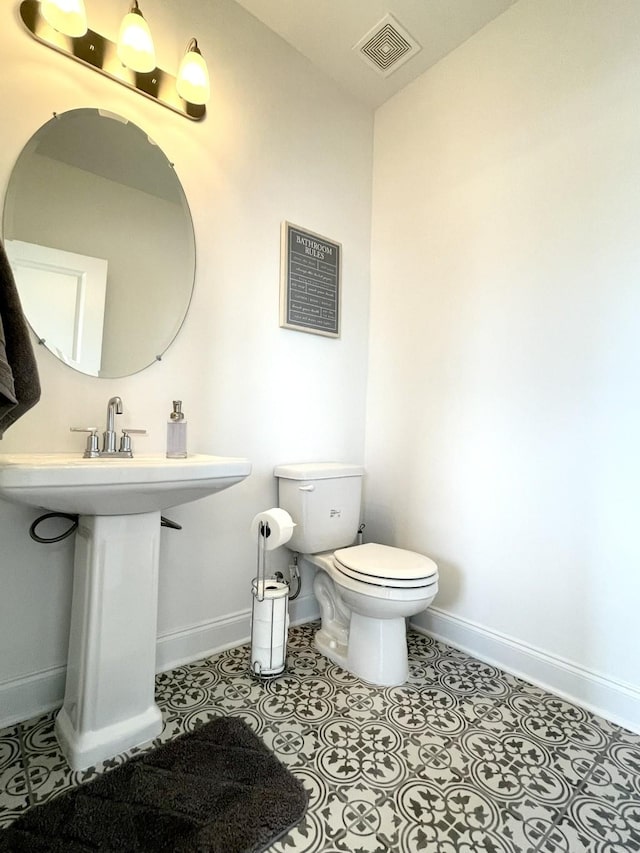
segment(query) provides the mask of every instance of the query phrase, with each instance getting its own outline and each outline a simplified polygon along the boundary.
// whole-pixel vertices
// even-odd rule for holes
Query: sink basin
[[[162,454],[142,454],[130,459],[110,458],[84,459],[79,454],[59,453],[55,454],[0,454],[0,497],[9,501],[49,510],[86,515],[125,515],[157,511],[196,500],[239,483],[251,473],[251,464],[247,459],[199,454],[193,454],[184,459],[168,459]]]

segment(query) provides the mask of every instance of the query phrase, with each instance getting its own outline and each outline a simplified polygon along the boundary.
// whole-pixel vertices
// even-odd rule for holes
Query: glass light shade
[[[79,37],[86,34],[88,27],[84,0],[42,0],[40,10],[43,17],[54,29],[71,37]]]
[[[154,45],[148,25],[143,17],[136,4],[123,19],[120,28],[117,47],[117,56],[123,64],[134,71],[144,73],[152,71],[156,68],[156,61]]]
[[[176,88],[180,97],[191,104],[202,105],[208,102],[210,95],[210,84],[207,66],[194,40],[190,44],[181,62],[178,72],[176,83]]]

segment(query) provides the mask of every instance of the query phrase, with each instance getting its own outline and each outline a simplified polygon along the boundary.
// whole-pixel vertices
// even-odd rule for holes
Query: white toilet
[[[373,543],[354,545],[360,521],[362,482],[364,470],[361,466],[338,463],[305,463],[276,466],[274,473],[278,479],[279,505],[291,515],[296,525],[287,547],[299,553],[319,569],[314,580],[314,591],[320,605],[322,624],[315,637],[316,646],[326,657],[367,682],[387,686],[403,684],[408,678],[408,666],[405,618],[420,612],[429,606],[438,591],[438,566],[429,558],[415,552]]]

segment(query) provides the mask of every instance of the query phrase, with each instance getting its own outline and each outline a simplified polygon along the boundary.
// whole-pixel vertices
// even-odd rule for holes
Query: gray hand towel
[[[3,246],[0,241],[0,440],[6,429],[40,400],[40,385],[37,366],[27,323],[24,317],[13,274]]]
[[[0,413],[6,409],[10,409],[17,404],[17,400],[15,396],[15,389],[13,375],[7,357],[5,343],[4,329],[1,315],[0,318]]]

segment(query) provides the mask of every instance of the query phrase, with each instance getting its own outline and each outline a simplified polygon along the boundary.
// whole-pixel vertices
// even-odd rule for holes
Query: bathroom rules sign
[[[280,327],[334,337],[340,337],[341,258],[342,252],[341,244],[287,222],[282,222],[281,245]]]

